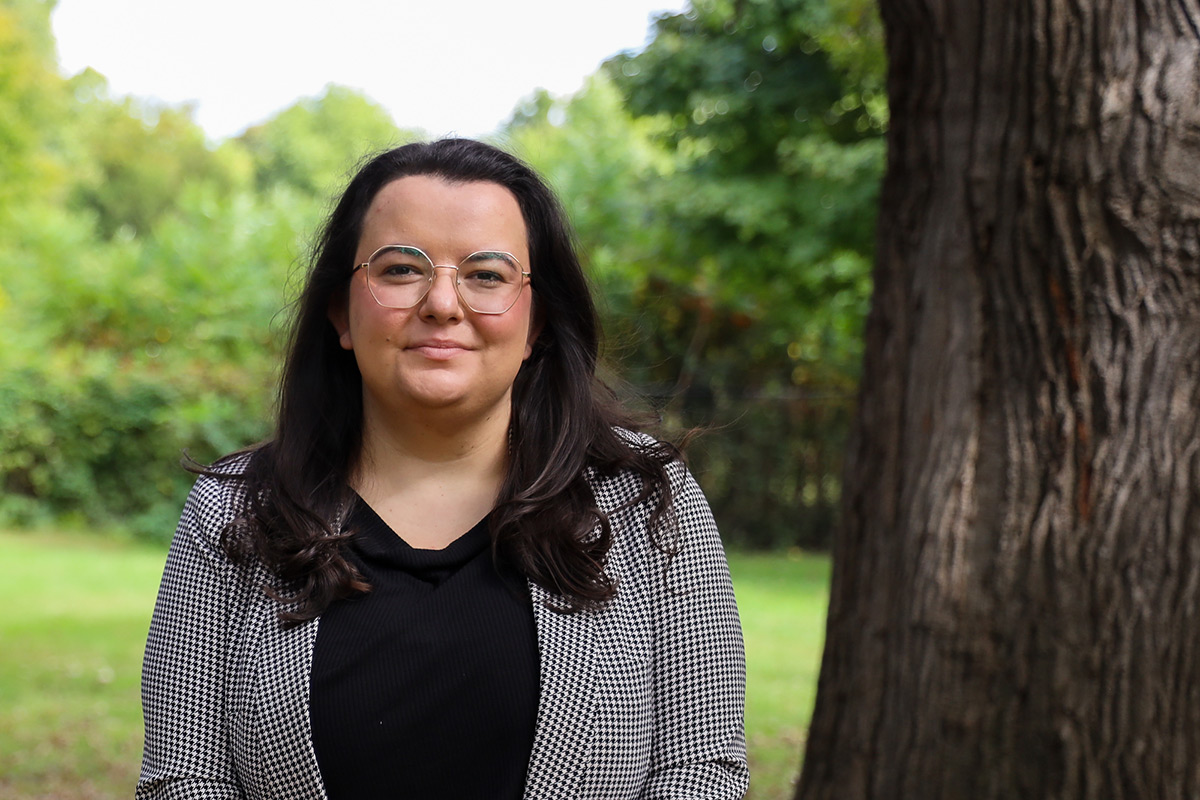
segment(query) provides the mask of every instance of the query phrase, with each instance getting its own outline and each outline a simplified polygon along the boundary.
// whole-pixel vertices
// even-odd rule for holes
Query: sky
[[[307,0],[209,0],[185,3],[174,0],[59,0],[52,18],[62,74],[72,75],[89,66],[107,77],[112,94],[156,98],[170,104],[195,103],[195,118],[212,140],[234,136],[305,96],[318,95],[329,82],[359,89],[386,108],[400,127],[422,129],[430,135],[485,136],[505,121],[520,101],[541,87],[558,96],[574,93],[605,59],[623,50],[643,47],[654,14],[684,10],[685,0],[461,0],[341,0],[332,3]]]

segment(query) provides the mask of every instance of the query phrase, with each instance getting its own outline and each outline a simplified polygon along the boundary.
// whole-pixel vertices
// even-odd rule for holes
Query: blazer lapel
[[[277,624],[268,625],[259,649],[260,665],[257,694],[259,704],[259,791],[250,793],[253,797],[322,800],[326,797],[312,742],[309,712],[309,681],[318,621],[314,619],[294,628],[284,629]]]
[[[593,742],[592,729],[595,689],[596,616],[594,612],[558,613],[547,607],[546,601],[554,599],[541,587],[530,583],[540,654],[541,687],[534,742],[529,763],[524,800],[567,800],[578,795],[580,778],[589,761]]]

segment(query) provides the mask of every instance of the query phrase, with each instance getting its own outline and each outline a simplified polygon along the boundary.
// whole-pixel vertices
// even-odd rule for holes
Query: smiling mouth
[[[427,342],[411,346],[407,349],[421,354],[427,358],[434,360],[446,360],[458,354],[467,352],[468,348],[460,344],[445,342]]]

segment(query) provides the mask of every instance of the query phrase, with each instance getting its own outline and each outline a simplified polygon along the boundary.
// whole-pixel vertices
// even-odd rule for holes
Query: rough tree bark
[[[880,0],[888,39],[892,123],[881,213],[875,298],[868,326],[861,402],[848,462],[819,692],[797,796],[801,800],[877,798],[1200,798],[1200,60],[1200,4],[1195,0],[1015,0],[1004,2]]]

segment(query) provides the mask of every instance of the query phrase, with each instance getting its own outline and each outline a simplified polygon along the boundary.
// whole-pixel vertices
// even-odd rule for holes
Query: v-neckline
[[[491,545],[486,517],[441,549],[415,548],[394,531],[365,500],[357,496],[349,521],[355,533],[354,546],[361,558],[370,564],[402,571],[426,583],[438,585],[456,573]]]

